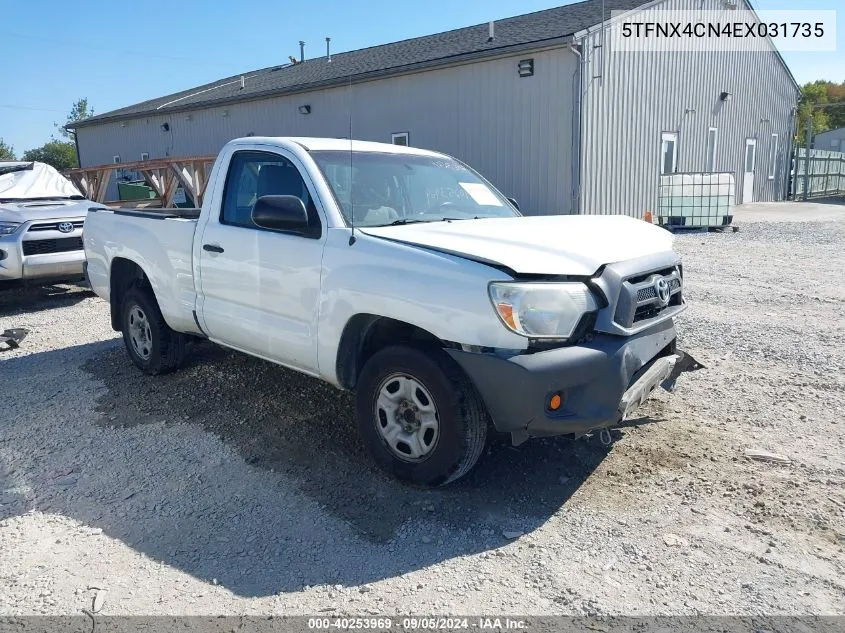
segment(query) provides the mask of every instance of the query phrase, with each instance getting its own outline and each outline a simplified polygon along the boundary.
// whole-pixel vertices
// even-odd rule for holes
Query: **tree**
[[[845,126],[845,80],[841,84],[829,83],[827,87],[828,95],[828,102],[835,106],[827,108],[829,115],[831,129],[837,129]]]
[[[5,161],[15,161],[16,157],[14,152],[14,148],[7,144],[1,136],[0,139],[0,160]]]
[[[74,143],[52,139],[41,147],[26,151],[23,156],[23,160],[42,162],[50,165],[60,171],[67,169],[78,167],[76,151]]]
[[[60,134],[71,141],[75,141],[75,132],[71,130],[66,129],[66,126],[73,123],[93,116],[94,112],[93,108],[89,108],[88,98],[82,98],[74,103],[64,125],[60,126],[58,123],[54,123]]]
[[[806,141],[806,133],[808,121],[812,120],[813,133],[817,134],[830,129],[845,127],[845,81],[840,84],[822,80],[806,83],[801,89],[802,96],[798,108],[798,126],[797,133],[799,142],[803,145]]]
[[[827,96],[826,81],[816,81],[805,84],[801,89],[801,98],[798,108],[798,127],[797,132],[799,143],[805,143],[808,122],[812,121],[813,134],[827,130],[830,126],[827,109],[818,106],[827,104]]]

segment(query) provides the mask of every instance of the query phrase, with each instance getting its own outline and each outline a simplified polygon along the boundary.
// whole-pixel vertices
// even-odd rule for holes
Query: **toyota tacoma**
[[[318,378],[354,394],[355,417],[363,442],[379,466],[401,479],[423,485],[443,485],[464,476],[480,458],[489,430],[511,434],[516,445],[532,436],[583,435],[612,427],[632,413],[658,384],[674,380],[682,354],[676,350],[675,317],[685,309],[682,266],[667,231],[640,220],[621,216],[522,216],[516,204],[470,168],[448,155],[408,147],[338,139],[249,137],[228,142],[214,164],[201,209],[130,210],[91,208],[84,235],[88,279],[96,293],[110,302],[112,327],[122,333],[130,359],[147,374],[163,374],[179,367],[191,337],[203,338]]]

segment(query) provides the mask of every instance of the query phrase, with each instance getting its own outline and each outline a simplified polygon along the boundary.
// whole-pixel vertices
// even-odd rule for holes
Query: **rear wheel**
[[[185,336],[172,330],[165,322],[154,296],[150,290],[135,287],[129,290],[123,299],[121,315],[121,326],[124,342],[130,357],[136,366],[147,374],[154,375],[172,372],[180,366],[183,361],[185,353]]]
[[[445,485],[462,477],[475,465],[484,448],[487,431],[487,418],[484,408],[473,387],[452,360],[441,350],[423,351],[412,347],[396,345],[380,350],[365,364],[356,388],[356,418],[364,444],[380,467],[400,479],[417,484],[429,486]]]

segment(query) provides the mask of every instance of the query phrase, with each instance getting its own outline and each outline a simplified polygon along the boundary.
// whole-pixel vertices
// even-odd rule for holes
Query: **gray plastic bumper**
[[[676,331],[672,322],[668,321],[630,337],[598,335],[588,344],[508,357],[457,350],[446,350],[465,371],[479,392],[498,431],[514,433],[514,441],[530,436],[546,436],[566,434],[581,434],[615,425],[639,406],[656,386],[670,378],[678,358],[675,352]],[[564,403],[557,412],[547,409],[550,396],[559,392]]]

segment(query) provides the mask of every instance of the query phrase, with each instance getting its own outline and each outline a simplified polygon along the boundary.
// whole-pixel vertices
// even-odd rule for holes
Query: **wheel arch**
[[[344,327],[339,343],[336,361],[336,376],[341,387],[350,390],[354,389],[363,366],[375,353],[387,346],[400,343],[441,348],[449,347],[450,343],[442,340],[430,332],[411,323],[373,314],[360,313],[351,317]]]
[[[136,286],[148,288],[152,291],[152,287],[149,278],[141,266],[129,259],[121,257],[115,257],[111,263],[109,279],[110,285],[110,313],[112,330],[121,331],[121,307],[125,296],[129,289]]]

